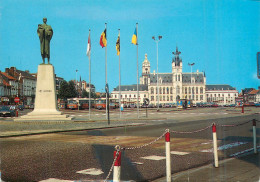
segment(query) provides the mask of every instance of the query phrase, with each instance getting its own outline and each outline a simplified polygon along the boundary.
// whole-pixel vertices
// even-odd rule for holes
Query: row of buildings
[[[12,67],[8,68],[5,68],[4,72],[0,71],[0,105],[5,104],[15,104],[14,100],[17,96],[20,100],[20,104],[26,105],[30,106],[30,105],[34,104],[35,96],[36,89],[37,75],[36,73],[30,73],[28,70],[24,71],[16,69],[16,67]],[[75,86],[78,93],[82,93],[84,89],[88,93],[90,88],[88,83],[84,80],[78,80],[80,81],[73,80]],[[55,76],[56,82],[56,90],[58,94],[61,84],[64,80],[63,78]],[[95,88],[93,84],[90,84],[92,92],[95,92]]]
[[[206,85],[206,76],[205,72],[200,72],[198,71],[192,72],[192,66],[191,71],[187,73],[183,72],[183,62],[180,56],[181,52],[176,48],[171,64],[172,71],[169,73],[156,73],[155,71],[151,72],[151,67],[146,53],[142,66],[142,74],[138,85],[139,95],[139,104],[143,104],[144,99],[149,99],[150,103],[154,105],[159,104],[171,104],[176,103],[181,99],[191,100],[195,103],[204,103],[208,102],[215,103],[219,105],[227,105],[236,104],[236,101],[241,101],[242,99],[244,103],[260,102],[260,90],[249,88],[245,89],[239,94],[237,89],[229,85]],[[7,102],[10,104],[14,103],[14,98],[18,96],[24,105],[29,105],[34,103],[36,87],[37,75],[29,72],[30,71],[22,71],[13,67],[5,69],[5,73],[0,71],[0,98],[2,103]],[[137,104],[137,85],[121,85],[121,103],[126,104]],[[91,87],[91,93],[95,92],[95,87],[93,84],[89,85],[86,81],[80,79],[79,81],[73,80],[74,84],[79,94],[84,90],[88,92]],[[119,85],[112,92],[110,97],[114,99],[119,99]],[[56,90],[59,91],[61,82],[65,80],[64,79],[56,76]]]
[[[142,64],[142,74],[140,78],[140,84],[138,84],[139,96],[139,103],[142,104],[145,98],[149,98],[150,104],[156,105],[159,104],[161,105],[177,103],[179,99],[184,99],[191,100],[195,103],[207,103],[205,102],[215,103],[219,105],[227,105],[236,104],[236,100],[241,97],[237,89],[231,86],[223,84],[221,85],[207,85],[205,72],[199,72],[199,71],[187,73],[183,72],[183,63],[177,46],[176,51],[172,53],[176,56],[174,56],[171,62],[172,69],[171,73],[156,73],[155,71],[151,72],[151,67],[146,53],[145,58]],[[137,85],[122,85],[119,92],[119,86],[115,88],[111,94],[111,97],[115,99],[119,98],[120,91],[121,93],[121,102],[124,104],[137,104]],[[254,90],[254,102],[260,102],[260,90]],[[249,102],[246,96],[244,102]],[[249,100],[252,101],[253,99]]]

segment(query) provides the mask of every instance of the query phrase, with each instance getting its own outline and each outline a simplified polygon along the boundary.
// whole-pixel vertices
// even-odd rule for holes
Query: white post
[[[254,149],[254,153],[257,154],[257,150],[256,141],[256,121],[257,120],[253,119],[253,141]]]
[[[121,155],[120,146],[118,145],[116,146],[115,147],[114,156],[114,160],[116,157],[116,159],[113,170],[113,182],[120,182],[121,170]],[[116,155],[117,153],[118,151],[118,155]]]
[[[218,153],[217,149],[218,151],[217,143],[217,139],[216,126],[214,122],[212,126],[213,140],[213,144],[214,158],[214,162],[216,169],[218,166]]]
[[[166,129],[165,140],[166,157],[166,180],[167,182],[171,182],[171,161],[170,146],[170,134],[169,129]]]

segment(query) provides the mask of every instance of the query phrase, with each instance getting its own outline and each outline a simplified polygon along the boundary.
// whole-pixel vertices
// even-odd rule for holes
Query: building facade
[[[207,102],[214,103],[215,103],[222,106],[227,105],[235,104],[236,99],[239,95],[238,91],[233,87],[229,85],[206,85],[206,92]]]
[[[147,55],[145,55],[145,59],[142,66],[142,75],[140,79],[140,83],[148,86],[149,94],[148,93],[149,99],[151,104],[169,104],[176,103],[178,100],[183,99],[192,100],[193,103],[204,102],[206,101],[205,89],[206,81],[206,77],[204,73],[197,71],[195,73],[189,72],[191,73],[183,73],[183,64],[182,60],[180,56],[181,52],[179,52],[176,46],[176,51],[172,53],[175,55],[171,62],[172,68],[172,73],[158,73],[158,76],[155,71],[151,73],[150,63],[147,58]],[[158,77],[158,83],[156,82]]]
[[[129,106],[132,104],[136,105],[137,103],[137,86],[136,84],[134,85],[122,85],[121,88],[121,103],[125,105],[125,106]],[[140,84],[139,86],[138,84],[139,96],[139,101],[140,105],[142,105],[145,98],[149,98],[148,86],[146,85]],[[119,86],[112,91],[111,96],[112,99],[119,99]]]
[[[172,70],[171,73],[156,73],[155,71],[151,73],[151,68],[150,63],[147,57],[147,54],[145,54],[145,58],[142,64],[142,74],[140,78],[140,85],[147,87],[147,92],[144,88],[143,93],[143,97],[148,98],[151,104],[155,105],[158,103],[163,105],[166,104],[172,104],[176,103],[180,99],[184,99],[191,100],[195,103],[202,102],[206,102],[206,95],[205,91],[206,85],[206,77],[204,73],[197,71],[195,73],[189,72],[191,73],[183,73],[183,64],[182,60],[180,56],[181,52],[178,51],[178,47],[176,47],[176,51],[172,53],[175,55],[171,62],[171,66]],[[117,87],[112,93],[113,98],[118,97],[119,93]],[[126,93],[131,91],[129,90],[125,90],[121,88],[122,99],[127,95]],[[140,96],[140,103],[142,104],[143,100]],[[136,95],[136,89],[135,92]]]

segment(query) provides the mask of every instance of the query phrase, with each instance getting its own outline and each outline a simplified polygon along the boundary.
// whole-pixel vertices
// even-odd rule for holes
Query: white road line
[[[53,178],[48,178],[50,179],[39,181],[40,182],[75,182],[70,180],[65,180]]]
[[[163,156],[159,156],[153,155],[151,156],[141,157],[142,159],[153,160],[158,160],[156,161],[160,160],[163,160],[167,158]]]
[[[95,175],[99,175],[104,173],[101,169],[91,168],[89,169],[87,169],[76,172],[77,173],[82,174]]]
[[[176,155],[186,155],[190,153],[188,152],[184,152],[176,151],[172,151],[169,153]]]

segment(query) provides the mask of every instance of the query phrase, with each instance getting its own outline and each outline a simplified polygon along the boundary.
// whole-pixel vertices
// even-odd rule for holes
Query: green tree
[[[76,90],[75,85],[73,81],[69,81],[69,82],[64,81],[61,83],[60,90],[58,92],[58,98],[62,99],[73,98],[78,96],[78,94]]]
[[[78,92],[76,90],[74,82],[71,80],[70,82],[69,80],[68,87],[67,97],[68,96],[67,98],[73,98],[78,96]]]

